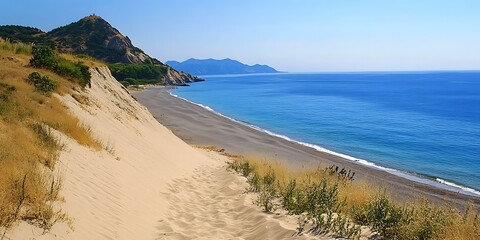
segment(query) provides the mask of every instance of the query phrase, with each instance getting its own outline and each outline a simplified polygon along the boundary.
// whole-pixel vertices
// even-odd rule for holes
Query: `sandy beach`
[[[166,89],[156,87],[133,93],[136,99],[148,108],[159,122],[173,131],[175,135],[191,145],[212,145],[225,150],[227,152],[247,156],[251,156],[280,161],[294,168],[326,166],[333,164],[356,171],[356,179],[366,179],[380,188],[386,188],[397,200],[410,200],[425,197],[436,203],[449,203],[461,206],[471,202],[480,205],[480,198],[465,195],[439,188],[426,184],[414,181],[380,170],[356,163],[338,156],[316,150],[254,129],[221,116],[204,108],[179,98],[170,95]]]

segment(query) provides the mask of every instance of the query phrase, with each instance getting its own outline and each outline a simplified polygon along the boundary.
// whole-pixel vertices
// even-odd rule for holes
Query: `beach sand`
[[[169,128],[179,137],[188,143],[194,145],[213,145],[229,153],[279,161],[293,168],[305,168],[324,167],[334,164],[356,172],[356,179],[366,179],[380,189],[386,189],[396,199],[400,201],[407,201],[421,197],[425,197],[436,203],[463,206],[471,202],[480,205],[480,198],[465,195],[439,188],[426,184],[414,181],[374,168],[345,159],[339,156],[330,154],[265,133],[226,118],[204,108],[179,98],[170,95],[166,88],[156,87],[133,93],[136,99],[148,108],[155,118],[163,125]]]

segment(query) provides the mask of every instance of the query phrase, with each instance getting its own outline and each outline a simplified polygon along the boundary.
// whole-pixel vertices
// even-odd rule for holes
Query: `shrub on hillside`
[[[30,84],[34,85],[36,91],[40,92],[45,95],[48,96],[58,87],[58,83],[54,80],[51,79],[47,76],[43,76],[37,72],[32,72],[28,77],[27,82]]]
[[[39,46],[35,46],[32,48],[32,52],[33,56],[30,61],[30,65],[33,67],[40,68],[55,69],[58,63],[58,55],[54,50],[49,47]]]
[[[66,77],[73,80],[78,80],[79,84],[83,87],[90,86],[90,79],[91,77],[87,66],[83,65],[80,61],[75,63],[71,61],[64,59],[60,59],[54,71],[58,74]]]
[[[69,60],[63,58],[58,55],[54,50],[49,47],[43,46],[34,46],[32,50],[33,56],[30,61],[30,66],[38,68],[43,68],[51,70],[58,74],[67,78],[70,80],[76,81],[83,87],[90,86],[90,80],[91,76],[88,70],[88,66],[86,66],[81,62],[73,62]]]
[[[166,71],[166,66],[157,64],[127,64],[117,63],[115,64],[108,64],[113,76],[125,86],[131,85],[154,84],[164,84],[164,75]]]

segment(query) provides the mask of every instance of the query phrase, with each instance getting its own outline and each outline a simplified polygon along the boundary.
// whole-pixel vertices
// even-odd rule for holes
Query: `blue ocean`
[[[469,192],[479,194],[480,186],[480,72],[472,71],[463,72],[391,72],[298,74],[289,73],[275,74],[204,76],[206,81],[173,90],[173,94],[208,107],[219,113],[300,142],[316,145],[329,150],[367,161],[381,167],[398,170],[403,173],[419,176],[444,184],[460,187]]]

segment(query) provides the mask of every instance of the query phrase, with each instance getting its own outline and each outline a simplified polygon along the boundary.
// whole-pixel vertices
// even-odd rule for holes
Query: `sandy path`
[[[193,175],[189,177],[175,180],[170,184],[165,195],[169,203],[169,210],[164,218],[160,220],[157,227],[158,231],[158,239],[313,239],[313,237],[305,235],[299,237],[296,233],[296,217],[277,214],[264,214],[260,208],[252,204],[253,195],[244,193],[247,186],[245,179],[233,173],[226,171],[225,163],[226,158],[215,153],[205,153],[210,157],[218,160],[215,164],[201,167],[195,170]],[[314,239],[323,239],[318,237]]]

